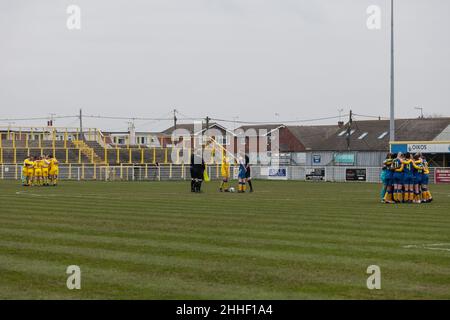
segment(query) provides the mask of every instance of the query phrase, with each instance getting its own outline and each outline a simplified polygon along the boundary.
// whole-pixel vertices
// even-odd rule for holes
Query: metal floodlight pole
[[[395,141],[395,113],[394,84],[394,30],[394,0],[391,0],[391,38],[390,61],[390,141]]]
[[[82,138],[84,137],[83,134],[83,121],[82,110],[80,107],[79,112],[79,120],[80,132],[81,138],[82,136],[81,140],[85,140]]]

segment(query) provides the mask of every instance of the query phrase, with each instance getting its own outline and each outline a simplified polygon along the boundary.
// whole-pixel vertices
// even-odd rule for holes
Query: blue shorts
[[[403,180],[403,184],[406,185],[410,185],[414,184],[414,178],[412,174],[407,174],[409,175],[404,175]]]
[[[395,184],[399,184],[399,185],[403,184],[403,173],[399,172],[394,172],[393,177],[393,183]]]
[[[427,174],[422,174],[420,180],[421,178],[421,184],[424,185],[428,185],[429,183],[429,175]]]
[[[393,182],[393,177],[394,173],[390,170],[386,172],[386,185],[393,185],[394,181]]]
[[[246,177],[246,170],[240,168],[239,170],[238,177],[240,179],[245,179]]]

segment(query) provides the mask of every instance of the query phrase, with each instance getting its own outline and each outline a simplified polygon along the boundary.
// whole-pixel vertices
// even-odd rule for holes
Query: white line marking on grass
[[[450,252],[450,243],[437,243],[433,244],[428,244],[410,245],[406,245],[401,247],[408,249],[414,248],[419,249],[433,250],[438,251],[446,251]],[[444,247],[447,246],[447,248],[441,248]]]
[[[18,195],[23,195],[38,196],[38,197],[43,195],[40,194],[30,193],[31,192],[23,191],[19,191],[15,193]]]
[[[44,193],[35,193],[24,191],[17,191],[16,194],[19,195],[23,195],[35,197],[60,197],[81,198],[87,198],[104,199],[109,200],[113,199],[117,200],[117,199],[121,200],[125,198],[120,197],[114,196],[115,197],[107,196],[102,196],[95,194],[69,194],[71,195],[64,194]]]
[[[258,199],[258,201],[294,201],[298,199],[286,198],[275,198],[273,199],[267,198],[263,199]]]

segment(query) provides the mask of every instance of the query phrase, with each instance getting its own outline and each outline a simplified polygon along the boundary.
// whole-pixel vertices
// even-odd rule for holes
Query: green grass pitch
[[[425,205],[384,205],[378,202],[379,186],[374,184],[362,184],[254,181],[256,192],[252,194],[227,194],[217,192],[217,182],[206,183],[203,194],[190,194],[188,182],[63,182],[57,187],[25,188],[12,181],[0,181],[0,299],[313,299],[450,299],[450,186],[431,186],[435,202]],[[70,264],[81,267],[81,290],[68,290],[66,269]],[[368,265],[378,265],[381,269],[381,290],[367,290]]]

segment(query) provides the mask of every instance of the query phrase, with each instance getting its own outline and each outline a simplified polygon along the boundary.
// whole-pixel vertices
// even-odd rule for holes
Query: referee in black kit
[[[192,153],[191,156],[190,163],[191,185],[191,192],[201,193],[201,187],[203,180],[205,168],[205,165],[203,157],[197,154]]]
[[[249,192],[253,192],[253,190],[251,178],[251,170],[249,156],[247,155],[245,155],[245,168],[246,170],[245,175],[246,181],[248,184],[250,188]]]

